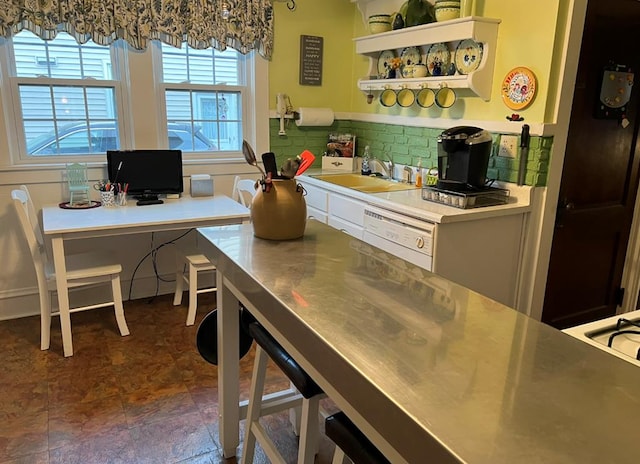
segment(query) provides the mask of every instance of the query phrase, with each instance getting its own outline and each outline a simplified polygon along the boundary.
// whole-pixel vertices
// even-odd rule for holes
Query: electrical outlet
[[[498,155],[499,156],[514,158],[516,157],[517,153],[518,136],[514,135],[501,135],[499,148]]]

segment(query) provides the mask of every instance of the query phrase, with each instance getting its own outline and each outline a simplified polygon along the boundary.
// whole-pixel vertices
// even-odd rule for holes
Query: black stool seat
[[[391,464],[359,429],[350,420],[343,412],[339,412],[325,418],[325,433],[346,455],[355,464]]]
[[[253,322],[249,324],[249,334],[262,348],[290,380],[306,400],[324,392],[301,367],[272,336],[257,322]]]

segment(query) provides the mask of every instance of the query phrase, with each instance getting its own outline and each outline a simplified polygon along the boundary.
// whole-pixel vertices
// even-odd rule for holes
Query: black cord
[[[171,282],[176,280],[171,280],[163,279],[159,276],[157,266],[156,259],[157,251],[165,246],[173,244],[178,240],[184,237],[195,229],[189,229],[189,230],[177,237],[173,239],[167,241],[161,244],[156,247],[153,246],[153,240],[154,234],[152,231],[152,237],[151,241],[152,247],[151,251],[141,258],[139,262],[136,266],[132,274],[130,281],[130,285],[128,294],[128,298],[130,301],[132,294],[132,288],[135,276],[139,268],[142,264],[148,257],[152,256],[152,261],[153,265],[154,273],[156,277],[156,290],[155,294],[152,298],[151,301],[158,295],[159,291],[159,281],[162,280],[166,282]]]

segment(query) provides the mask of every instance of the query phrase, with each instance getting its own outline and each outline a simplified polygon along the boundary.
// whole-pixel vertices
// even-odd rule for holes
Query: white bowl
[[[391,24],[380,22],[375,22],[373,23],[369,23],[369,30],[371,34],[375,34],[385,32],[391,31],[393,29],[392,28]]]
[[[369,31],[373,34],[390,31],[392,28],[391,15],[385,14],[379,14],[370,16],[368,21]]]
[[[416,64],[414,65],[413,66],[413,77],[418,78],[422,77],[426,77],[428,73],[427,66],[424,64]]]

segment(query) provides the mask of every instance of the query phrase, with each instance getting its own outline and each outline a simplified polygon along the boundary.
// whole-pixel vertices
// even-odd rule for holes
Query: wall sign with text
[[[300,35],[300,68],[299,81],[300,85],[311,85],[318,86],[322,85],[323,48],[323,37],[316,36]]]

